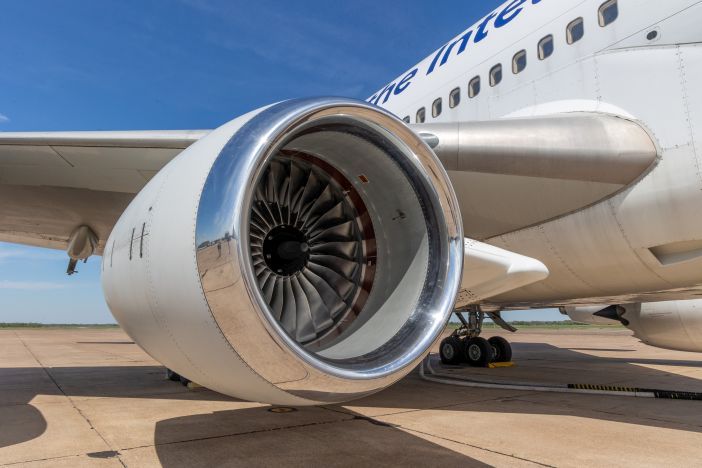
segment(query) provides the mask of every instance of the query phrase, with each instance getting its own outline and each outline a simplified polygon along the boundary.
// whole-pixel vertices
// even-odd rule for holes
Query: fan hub
[[[304,269],[309,259],[309,249],[308,240],[304,234],[298,229],[289,225],[281,225],[271,230],[267,235],[263,243],[263,248],[264,260],[269,268],[278,275],[283,276],[292,276],[298,273]]]

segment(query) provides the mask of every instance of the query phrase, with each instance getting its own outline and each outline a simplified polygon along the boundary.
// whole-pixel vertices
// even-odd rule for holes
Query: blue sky
[[[219,0],[62,0],[24,0],[3,3],[0,16],[0,131],[187,129],[213,128],[245,112],[276,101],[303,96],[334,95],[365,98],[499,5],[500,1],[389,1],[355,0],[351,2],[308,1],[290,2]],[[0,321],[76,322],[103,323],[113,321],[100,291],[98,257],[80,266],[80,274],[67,278],[63,253],[0,243]],[[531,318],[559,318],[555,313],[539,313]]]

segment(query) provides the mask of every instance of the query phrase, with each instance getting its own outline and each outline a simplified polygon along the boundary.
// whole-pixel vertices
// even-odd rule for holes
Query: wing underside
[[[184,149],[207,133],[207,131],[150,131],[145,132],[71,132],[49,133],[0,133],[0,199],[2,203],[0,211],[0,241],[11,242],[65,250],[72,232],[77,226],[88,225],[98,237],[98,253],[114,224],[136,193],[169,161]]]
[[[658,151],[649,134],[635,121],[605,114],[573,113],[537,117],[489,121],[422,125],[413,127],[435,151],[449,173],[460,202],[466,237],[482,240],[538,224],[578,210],[611,196],[637,180],[656,163]],[[86,225],[97,235],[99,254],[114,224],[136,193],[167,163],[183,150],[210,132],[199,131],[78,132],[50,133],[0,133],[0,240],[37,246],[65,249],[75,227]]]

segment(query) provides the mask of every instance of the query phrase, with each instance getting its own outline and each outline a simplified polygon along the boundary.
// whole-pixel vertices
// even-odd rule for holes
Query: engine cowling
[[[636,337],[646,344],[661,348],[681,351],[702,352],[702,300],[682,300],[651,303],[620,305],[620,316],[623,324],[633,331]]]
[[[562,313],[568,315],[572,320],[577,322],[596,325],[611,324],[615,321],[619,322],[634,332],[634,336],[650,346],[681,351],[702,352],[702,300],[682,300],[661,302],[615,305],[567,306],[560,309]]]
[[[234,119],[191,146],[162,169],[135,198],[113,229],[103,256],[103,287],[108,305],[123,329],[155,359],[186,377],[216,391],[239,398],[277,404],[306,405],[348,401],[377,391],[399,380],[421,361],[443,330],[461,282],[463,236],[458,205],[446,174],[430,147],[393,115],[359,101],[325,98],[283,102]]]
[[[561,314],[566,315],[573,321],[579,323],[591,325],[611,325],[616,323],[619,319],[616,306],[602,305],[591,305],[587,306],[568,306],[559,308]]]

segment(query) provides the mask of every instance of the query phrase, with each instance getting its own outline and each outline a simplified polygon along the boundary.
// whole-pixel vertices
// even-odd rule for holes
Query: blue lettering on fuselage
[[[481,20],[474,29],[470,29],[461,36],[440,48],[435,54],[425,74],[431,75],[436,69],[445,65],[452,57],[458,56],[464,53],[471,41],[475,44],[479,43],[487,38],[490,32],[490,22],[497,29],[505,27],[522,13],[525,3],[540,4],[542,0],[514,0],[501,10],[494,11]],[[415,68],[403,76],[399,82],[390,83],[379,92],[370,97],[367,101],[373,104],[385,104],[394,95],[399,95],[411,86],[413,80],[419,72],[419,68]]]

